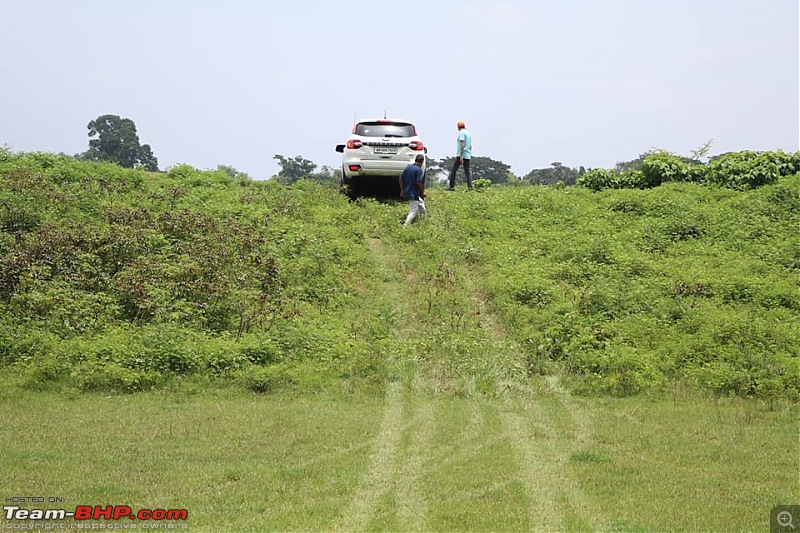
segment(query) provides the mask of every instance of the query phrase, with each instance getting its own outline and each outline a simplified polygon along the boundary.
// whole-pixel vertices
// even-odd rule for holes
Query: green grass
[[[599,401],[598,410],[603,415],[596,419],[595,436],[605,461],[579,465],[587,492],[602,508],[614,510],[610,523],[624,525],[623,529],[644,530],[722,531],[764,530],[768,527],[768,510],[784,501],[797,501],[800,487],[798,483],[798,420],[796,408],[770,412],[763,406],[734,399],[667,402],[627,400]]]
[[[575,398],[543,382],[525,398],[493,399],[420,396],[400,386],[391,387],[385,396],[326,395],[313,397],[284,394],[254,395],[228,388],[106,397],[92,394],[69,397],[48,393],[6,394],[0,402],[0,468],[3,472],[2,495],[64,496],[66,509],[76,505],[128,505],[137,508],[189,509],[189,529],[197,531],[335,530],[412,531],[764,531],[772,505],[797,501],[798,442],[796,406],[783,405],[771,412],[762,404],[734,399]]]
[[[431,190],[429,218],[403,230],[404,203],[350,202],[335,191],[306,181],[289,188],[273,183],[237,182],[223,173],[197,171],[185,165],[167,175],[148,174],[41,154],[5,157],[0,163],[0,202],[7,206],[0,214],[0,362],[23,388],[127,392],[156,389],[191,375],[262,390],[286,387],[314,392],[344,385],[353,390],[378,386],[388,378],[413,380],[418,388],[458,394],[497,394],[536,374],[563,373],[573,392],[621,396],[660,391],[673,381],[688,382],[721,395],[800,400],[800,284],[797,270],[800,265],[800,176],[785,176],[754,190],[738,191],[690,183],[669,183],[653,189],[592,191],[584,188],[513,187],[452,194]]]
[[[341,495],[352,492],[369,455],[373,429],[380,419],[380,403],[358,401],[248,396],[243,394],[218,394],[212,391],[208,395],[152,394],[106,398],[92,395],[73,398],[43,395],[6,400],[3,410],[3,495],[64,496],[68,505],[130,505],[135,508],[189,508],[191,529],[213,530],[318,529],[340,511]]]
[[[289,189],[273,184],[240,183],[185,167],[169,177],[78,164],[42,156],[33,170],[3,170],[0,245],[0,496],[63,496],[69,505],[129,505],[135,508],[188,508],[190,529],[204,531],[320,530],[363,531],[748,531],[765,529],[772,505],[797,502],[800,294],[799,177],[787,177],[753,191],[740,192],[691,184],[669,184],[649,191],[592,191],[580,188],[518,187],[471,193],[430,192],[427,218],[402,229],[406,204],[363,200],[351,204],[337,193],[306,182]]]

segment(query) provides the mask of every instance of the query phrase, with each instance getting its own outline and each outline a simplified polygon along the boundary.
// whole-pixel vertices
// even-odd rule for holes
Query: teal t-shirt
[[[472,154],[472,134],[465,129],[460,129],[457,140],[457,147],[456,156],[461,155],[461,140],[465,141],[463,156],[464,159],[470,159]]]

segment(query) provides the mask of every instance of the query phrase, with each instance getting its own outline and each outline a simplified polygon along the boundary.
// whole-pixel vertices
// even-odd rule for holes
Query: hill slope
[[[800,393],[800,277],[800,178],[794,175],[746,193],[692,184],[669,184],[647,191],[528,187],[492,189],[472,194],[431,193],[429,218],[404,230],[400,225],[405,205],[362,200],[352,204],[332,190],[303,182],[290,189],[273,183],[235,182],[225,174],[178,166],[166,174],[149,174],[47,154],[5,155],[0,165],[0,339],[0,363],[10,369],[7,379],[24,387],[133,391],[162,386],[184,377],[238,382],[256,391],[287,387],[301,390],[381,388],[387,380],[402,380],[422,390],[460,394],[504,394],[538,374],[563,374],[573,391],[628,395],[684,381],[725,394],[796,399]]]
[[[798,284],[800,181],[796,175],[748,193],[675,184],[645,192],[525,187],[462,193],[431,192],[428,218],[403,229],[404,203],[354,202],[309,182],[288,189],[272,183],[232,182],[227,176],[179,166],[168,175],[133,172],[39,153],[0,161],[0,380],[0,465],[10,494],[52,495],[87,504],[125,503],[135,509],[188,509],[185,525],[199,531],[319,530],[506,531],[749,531],[765,528],[772,506],[793,501],[797,467]],[[2,516],[0,526],[20,526]]]

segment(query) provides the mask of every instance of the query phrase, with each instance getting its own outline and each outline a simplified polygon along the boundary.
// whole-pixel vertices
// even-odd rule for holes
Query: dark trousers
[[[457,157],[455,161],[449,176],[449,188],[454,188],[455,186],[456,174],[461,165],[461,159]],[[466,178],[468,188],[472,190],[472,181],[470,167],[470,159],[463,159],[463,163],[464,171]]]

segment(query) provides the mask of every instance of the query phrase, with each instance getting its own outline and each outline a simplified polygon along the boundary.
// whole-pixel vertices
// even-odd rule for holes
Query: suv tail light
[[[420,151],[424,149],[424,144],[420,141],[413,141],[409,143],[409,148],[412,150],[416,151]]]
[[[361,169],[361,165],[356,164],[352,164],[348,167],[350,171],[355,172],[360,171]]]
[[[353,140],[348,140],[346,145],[348,149],[356,149],[361,148],[363,143],[360,140],[357,139]]]

